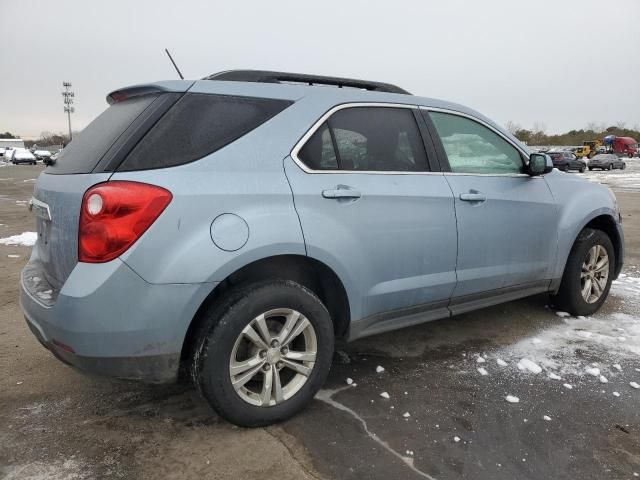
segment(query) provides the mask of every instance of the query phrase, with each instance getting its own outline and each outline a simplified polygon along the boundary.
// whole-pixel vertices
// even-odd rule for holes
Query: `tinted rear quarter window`
[[[109,149],[126,130],[138,116],[156,100],[157,95],[144,95],[113,104],[109,107],[80,132],[75,134],[72,140],[63,150],[54,165],[46,169],[47,173],[54,174],[79,174],[90,173]]]
[[[186,94],[164,115],[129,155],[118,170],[125,171],[171,167],[192,162],[216,151],[245,135],[279,113],[294,102],[284,100],[207,94]]]
[[[311,169],[316,170],[334,170],[338,169],[337,159],[328,126],[325,121],[309,139],[301,149],[298,156],[305,165]]]

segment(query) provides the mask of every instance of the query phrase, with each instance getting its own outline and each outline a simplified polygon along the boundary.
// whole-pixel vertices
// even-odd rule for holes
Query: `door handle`
[[[361,193],[355,189],[347,188],[338,188],[334,189],[323,190],[322,193],[323,198],[332,199],[356,199],[361,197]]]
[[[459,198],[463,201],[474,202],[482,202],[486,201],[486,195],[476,192],[472,192],[468,193],[464,193],[460,194]]]

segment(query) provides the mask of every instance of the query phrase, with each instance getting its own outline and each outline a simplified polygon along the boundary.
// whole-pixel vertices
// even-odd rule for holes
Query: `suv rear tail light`
[[[83,197],[80,218],[78,248],[80,262],[101,263],[110,261],[122,254],[149,228],[171,201],[173,195],[167,190],[157,186],[142,183],[125,181],[111,181],[94,186],[86,191]]]

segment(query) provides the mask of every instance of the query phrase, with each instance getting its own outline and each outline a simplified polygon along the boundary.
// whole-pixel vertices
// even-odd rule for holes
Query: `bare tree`
[[[546,136],[545,131],[546,133],[546,127],[544,123],[539,121],[535,121],[533,125],[530,141],[532,145],[542,145]]]
[[[513,135],[515,135],[518,131],[522,129],[522,126],[511,120],[508,120],[505,125],[506,130],[508,131]]]
[[[594,121],[592,121],[587,123],[586,128],[587,131],[591,131],[595,132],[600,131],[598,123]]]
[[[615,124],[618,129],[624,129],[626,126],[626,122],[624,121],[617,121]]]

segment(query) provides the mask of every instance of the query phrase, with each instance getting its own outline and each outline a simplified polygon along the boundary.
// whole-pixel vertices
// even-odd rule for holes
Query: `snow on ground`
[[[600,171],[600,170],[587,171],[583,174],[577,173],[570,173],[586,178],[591,181],[603,184],[621,191],[640,191],[640,158],[635,158],[631,159],[625,158],[626,166],[625,170]]]
[[[625,373],[620,365],[625,360],[640,361],[640,277],[635,274],[621,274],[618,280],[612,285],[611,296],[619,298],[623,311],[605,313],[601,311],[589,317],[562,316],[551,326],[502,349],[495,354],[496,358],[515,362],[521,373],[539,373],[544,371],[549,379],[559,380],[569,375],[594,377],[601,383],[608,383],[610,379]],[[593,359],[587,361],[584,355],[587,350]]]
[[[0,238],[0,245],[8,245],[29,246],[33,246],[36,241],[38,236],[36,232],[23,232],[25,233],[4,238]]]
[[[517,367],[522,371],[527,371],[532,373],[537,374],[542,372],[542,368],[534,362],[526,358],[523,358],[518,362]]]

